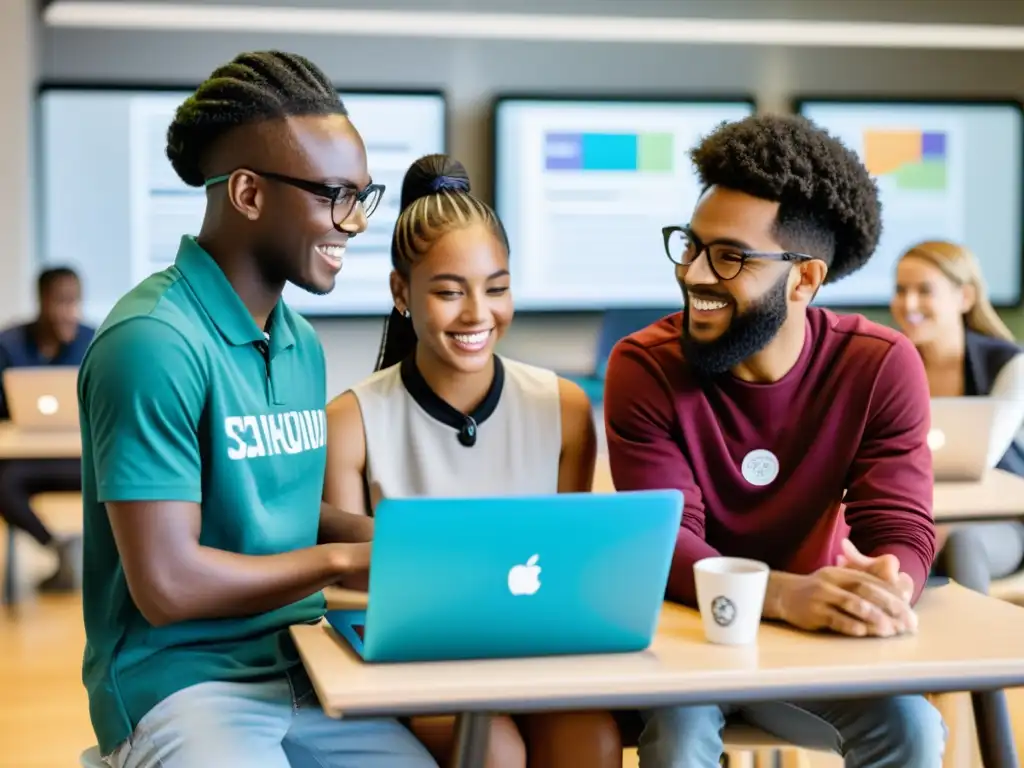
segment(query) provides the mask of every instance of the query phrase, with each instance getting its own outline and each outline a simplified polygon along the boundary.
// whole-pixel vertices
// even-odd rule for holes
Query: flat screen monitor
[[[165,155],[166,131],[178,106],[190,95],[190,91],[99,89],[44,87],[39,97],[39,219],[40,267],[64,263],[81,271],[85,293],[84,311],[89,321],[100,322],[120,296],[147,276],[172,264],[182,234],[198,234],[204,214],[206,193],[180,182]],[[391,235],[398,212],[402,177],[410,165],[423,154],[446,151],[446,104],[442,93],[341,92],[342,98],[366,145],[369,171],[375,181],[384,183],[387,189],[365,232],[350,241],[334,292],[317,297],[289,284],[284,297],[293,308],[309,316],[384,315],[392,306],[389,285]]]
[[[755,112],[752,99],[611,100],[521,97],[502,97],[495,103],[495,204],[510,239],[514,293],[517,309],[544,311],[593,311],[617,308],[676,308],[683,300],[664,250],[661,227],[687,223],[700,191],[688,152],[722,122],[741,119]]]
[[[877,251],[862,269],[832,285],[823,286],[815,302],[835,306],[887,306],[894,290],[895,263],[901,254],[915,243],[926,240],[948,240],[968,246],[979,259],[993,304],[1012,307],[1021,301],[1022,227],[1024,174],[1024,113],[1019,103],[1003,102],[903,101],[804,99],[797,102],[798,111],[856,151],[878,184],[882,206],[883,231]]]

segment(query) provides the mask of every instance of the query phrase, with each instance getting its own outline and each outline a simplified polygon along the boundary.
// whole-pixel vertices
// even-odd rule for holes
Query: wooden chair
[[[758,729],[744,725],[729,725],[723,735],[725,750],[725,761],[728,768],[809,768],[809,751],[797,748]],[[639,768],[637,749],[632,747],[624,750],[622,768]]]
[[[809,768],[809,755],[816,751],[796,747],[790,743],[752,726],[739,723],[728,723],[723,733],[724,754],[728,768]],[[638,765],[636,745],[642,726],[636,712],[615,712],[624,747],[623,768],[634,768]]]
[[[809,754],[817,750],[809,750],[796,747],[759,729],[746,725],[728,725],[723,735],[727,768],[808,768],[810,762]]]

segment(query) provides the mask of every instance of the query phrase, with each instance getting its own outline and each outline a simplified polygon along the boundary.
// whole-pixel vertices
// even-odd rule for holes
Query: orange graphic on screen
[[[873,175],[880,176],[893,172],[903,165],[919,162],[922,156],[921,132],[912,130],[867,130],[865,134],[865,153],[867,170]]]
[[[867,170],[873,177],[892,177],[899,188],[920,191],[939,191],[945,189],[947,181],[946,133],[908,129],[869,129],[864,131],[864,159]]]

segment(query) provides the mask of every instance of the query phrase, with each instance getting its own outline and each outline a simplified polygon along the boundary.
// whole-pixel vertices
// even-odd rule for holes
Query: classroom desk
[[[46,431],[30,431],[20,430],[9,422],[0,422],[0,460],[35,459],[72,459],[81,457],[81,437],[78,429]]]
[[[325,712],[332,717],[459,714],[456,766],[470,766],[486,748],[488,713],[580,709],[631,709],[667,705],[840,698],[957,691],[987,691],[1024,685],[1024,657],[1019,646],[1024,633],[1024,610],[951,584],[927,590],[918,603],[919,634],[892,639],[860,639],[802,632],[775,624],[763,624],[757,646],[733,648],[706,643],[697,611],[666,602],[655,639],[648,651],[626,654],[400,664],[364,664],[327,623],[291,627],[292,635]],[[1018,768],[1006,710],[978,702],[975,694],[975,715],[985,768]],[[344,590],[327,590],[329,607],[356,607],[365,603],[365,595]]]
[[[999,469],[988,471],[981,482],[937,482],[934,487],[933,508],[936,521],[942,524],[990,521],[1015,517],[1024,517],[1024,478]]]

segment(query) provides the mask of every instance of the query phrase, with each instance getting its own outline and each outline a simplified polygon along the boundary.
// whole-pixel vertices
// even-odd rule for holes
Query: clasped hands
[[[825,567],[805,576],[788,576],[779,584],[778,601],[778,618],[796,627],[807,630],[831,630],[845,635],[859,637],[891,637],[899,634],[916,632],[917,617],[911,605],[914,586],[912,579],[900,571],[898,558],[890,554],[872,557],[861,554],[849,540],[844,540],[835,565]]]

